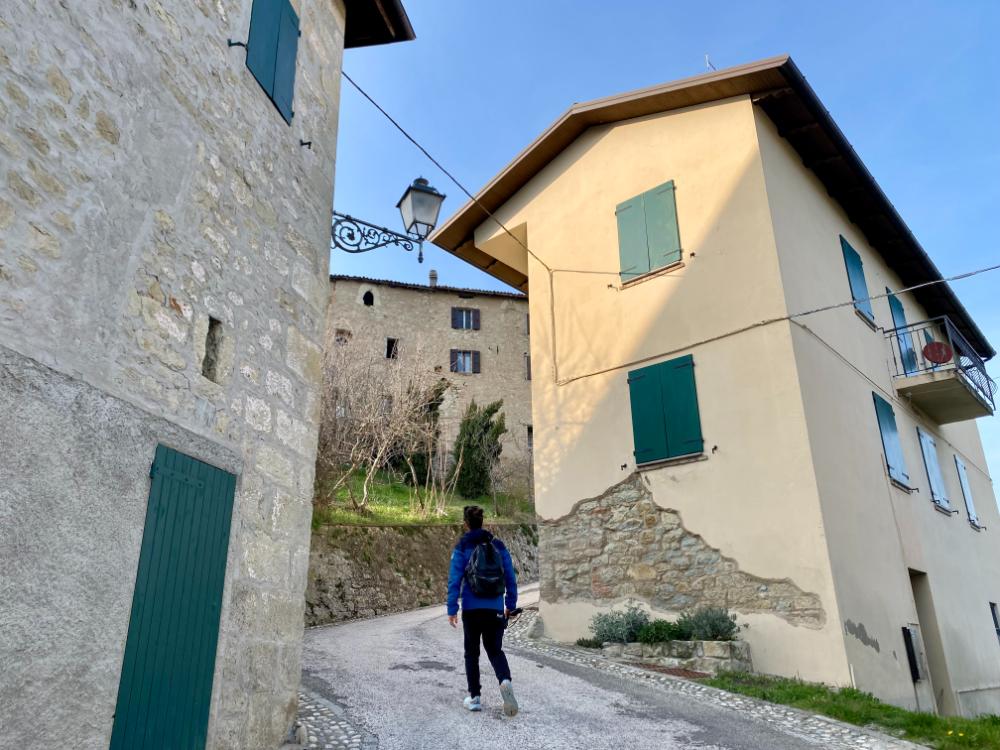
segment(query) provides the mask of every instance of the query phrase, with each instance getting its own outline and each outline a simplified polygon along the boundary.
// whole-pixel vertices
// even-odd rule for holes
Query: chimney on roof
[[[436,288],[438,281],[438,274],[436,270],[432,269],[429,272],[429,286],[432,288]]]

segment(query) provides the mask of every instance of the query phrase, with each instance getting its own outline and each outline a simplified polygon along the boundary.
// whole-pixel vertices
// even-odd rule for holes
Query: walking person
[[[463,701],[469,711],[482,711],[479,659],[481,641],[498,680],[505,716],[515,716],[519,709],[513,692],[510,669],[502,647],[502,638],[509,614],[515,609],[517,601],[516,577],[510,554],[502,542],[483,528],[483,508],[474,505],[465,507],[463,512],[465,532],[453,550],[451,558],[447,604],[448,621],[457,629],[459,605],[461,599],[465,665],[469,694]]]

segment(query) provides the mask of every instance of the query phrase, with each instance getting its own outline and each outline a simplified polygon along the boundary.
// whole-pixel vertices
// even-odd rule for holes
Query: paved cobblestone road
[[[430,608],[382,618],[307,630],[304,645],[301,719],[309,727],[312,749],[406,750],[494,747],[542,750],[625,748],[632,750],[801,750],[808,748],[895,750],[917,747],[793,710],[762,703],[666,676],[607,661],[582,651],[524,637],[533,614],[529,612],[504,640],[522,712],[511,720],[502,715],[500,698],[487,661],[483,655],[484,712],[471,715],[460,706],[465,693],[461,633],[448,627],[442,608]],[[537,588],[522,595],[522,606],[537,600]]]

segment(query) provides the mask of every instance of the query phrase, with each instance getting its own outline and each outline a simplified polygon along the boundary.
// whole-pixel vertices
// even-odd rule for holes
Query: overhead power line
[[[445,175],[477,206],[547,271],[549,288],[553,357],[553,367],[556,384],[561,385],[581,379],[629,367],[666,356],[676,351],[681,351],[760,327],[853,305],[866,300],[871,301],[944,283],[961,280],[1000,269],[1000,263],[944,278],[934,279],[887,293],[872,295],[863,299],[852,299],[782,316],[766,319],[705,339],[687,344],[670,352],[665,352],[596,371],[560,380],[558,374],[554,301],[554,271],[562,272],[618,275],[619,271],[608,271],[564,269],[553,269],[536,254],[467,189],[463,183],[437,159],[371,96],[343,70],[342,76],[368,101],[409,141]]]

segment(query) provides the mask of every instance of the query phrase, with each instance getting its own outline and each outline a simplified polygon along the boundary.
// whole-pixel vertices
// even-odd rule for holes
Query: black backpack
[[[501,554],[493,542],[493,537],[491,537],[476,545],[468,562],[465,569],[465,581],[476,595],[485,598],[493,598],[505,594],[505,585],[503,565]]]

